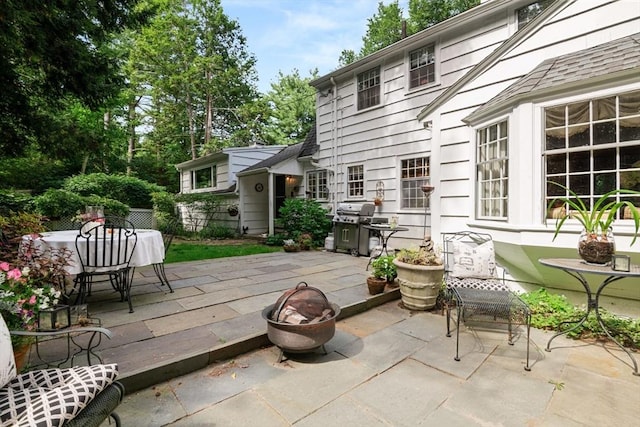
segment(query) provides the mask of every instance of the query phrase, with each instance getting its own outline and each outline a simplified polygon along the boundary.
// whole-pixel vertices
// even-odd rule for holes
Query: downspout
[[[338,192],[337,184],[337,144],[337,102],[338,98],[337,89],[337,85],[333,76],[329,77],[332,85],[333,98],[332,101],[332,143],[331,152],[332,158],[333,180],[332,212],[335,212],[337,208],[337,190]]]

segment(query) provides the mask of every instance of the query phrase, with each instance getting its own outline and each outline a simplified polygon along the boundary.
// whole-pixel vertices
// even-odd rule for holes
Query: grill
[[[363,226],[371,223],[375,207],[373,204],[365,203],[340,203],[337,207],[336,212],[333,218],[334,252],[339,249],[349,251],[353,256],[364,255],[369,256],[369,232]]]

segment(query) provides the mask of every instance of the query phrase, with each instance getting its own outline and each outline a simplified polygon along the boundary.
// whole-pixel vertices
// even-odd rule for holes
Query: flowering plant
[[[4,261],[0,263],[0,310],[5,321],[10,329],[33,330],[37,327],[38,312],[56,306],[61,298],[61,291],[50,285],[42,285],[40,279],[32,274],[32,270],[28,267],[20,268],[11,265]],[[14,344],[18,344],[18,337],[11,337]]]
[[[390,282],[394,280],[397,274],[396,267],[393,263],[394,256],[389,255],[385,256],[381,256],[377,258],[372,261],[372,272],[373,276],[380,279],[384,279]]]

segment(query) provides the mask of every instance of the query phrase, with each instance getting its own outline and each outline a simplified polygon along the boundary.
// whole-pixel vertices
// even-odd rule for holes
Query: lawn
[[[251,255],[264,253],[281,252],[282,248],[278,246],[269,246],[255,242],[250,240],[242,241],[231,240],[227,241],[222,240],[213,242],[189,241],[174,241],[169,248],[166,256],[165,263],[170,263],[229,257],[234,256]]]

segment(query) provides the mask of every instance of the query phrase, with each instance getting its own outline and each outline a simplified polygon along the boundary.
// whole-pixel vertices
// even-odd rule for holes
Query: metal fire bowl
[[[268,337],[271,342],[285,352],[294,353],[304,353],[313,351],[319,348],[332,338],[335,333],[335,321],[340,313],[340,307],[333,303],[329,303],[334,312],[333,317],[314,324],[301,324],[299,325],[274,321],[270,317],[275,305],[275,303],[266,307],[262,312],[262,316],[267,322],[267,327]]]

